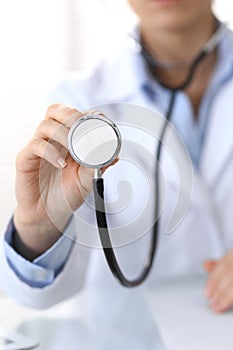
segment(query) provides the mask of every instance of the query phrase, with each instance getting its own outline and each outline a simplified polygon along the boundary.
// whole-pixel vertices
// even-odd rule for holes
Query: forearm
[[[31,307],[40,308],[47,308],[63,300],[68,298],[81,290],[85,282],[90,257],[91,249],[75,244],[75,235],[76,229],[74,221],[70,220],[63,235],[47,252],[30,262],[18,255],[11,246],[11,237],[14,230],[12,219],[5,234],[0,242],[0,286],[4,291],[20,302]]]
[[[61,237],[62,233],[59,229],[48,220],[43,222],[42,221],[37,223],[24,220],[20,213],[19,209],[16,208],[13,219],[15,230],[14,234],[12,238],[12,245],[15,250],[21,255],[28,260],[31,261],[46,251]],[[66,218],[63,225],[64,230],[69,220]]]

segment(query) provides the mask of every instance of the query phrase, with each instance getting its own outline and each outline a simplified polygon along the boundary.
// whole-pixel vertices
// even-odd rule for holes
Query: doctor
[[[166,113],[171,91],[161,86],[158,80],[171,87],[181,84],[186,77],[193,60],[216,30],[218,25],[211,8],[211,0],[129,0],[129,4],[138,16],[141,41],[148,54],[159,62],[155,70],[150,68],[140,53],[125,46],[115,59],[100,64],[86,80],[72,80],[64,82],[51,94],[51,101],[56,102],[49,107],[34,136],[17,157],[16,193],[17,205],[4,237],[1,257],[0,272],[2,287],[17,300],[33,307],[45,308],[73,295],[86,286],[107,288],[112,285],[116,288],[120,288],[108,270],[101,250],[81,244],[75,235],[88,236],[88,232],[71,218],[72,212],[77,210],[86,223],[92,220],[93,213],[84,202],[91,190],[92,171],[76,164],[70,156],[64,157],[67,146],[67,135],[72,123],[82,115],[82,111],[96,105],[123,102],[139,105]],[[160,240],[155,264],[145,287],[160,277],[170,277],[203,273],[203,265],[208,274],[205,293],[214,311],[223,312],[233,306],[233,190],[232,181],[233,167],[232,104],[233,82],[233,36],[228,28],[216,48],[199,64],[191,84],[183,91],[179,91],[171,120],[186,145],[193,163],[193,188],[188,209],[185,216],[172,235],[164,235],[168,214],[166,208],[162,214]],[[134,276],[143,264],[149,233],[139,239],[118,249],[118,254],[129,275]],[[111,172],[111,185],[115,186],[123,178],[137,187],[136,175],[120,161],[105,172]],[[163,165],[167,185],[166,194],[168,199],[173,199],[179,186],[166,169],[166,158]],[[128,209],[126,218],[133,218],[144,199],[143,185],[133,198],[134,205]],[[154,175],[149,165],[142,162],[151,183]],[[116,213],[113,219],[124,224],[124,214]],[[50,219],[48,212],[56,219],[56,225]],[[63,192],[68,202],[60,200]],[[97,234],[95,229],[91,227],[92,236]],[[140,162],[138,154],[135,161]]]

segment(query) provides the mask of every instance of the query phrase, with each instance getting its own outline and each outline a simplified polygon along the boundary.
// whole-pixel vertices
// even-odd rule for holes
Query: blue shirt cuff
[[[33,262],[29,261],[16,252],[12,246],[13,234],[16,232],[12,217],[10,221],[6,231],[3,244],[4,244],[4,250],[9,264],[18,277],[24,282],[33,287],[38,288],[42,288],[52,283],[56,277],[63,268],[69,256],[73,246],[74,242],[73,237],[68,238],[63,234],[55,243],[52,247],[51,247],[44,253],[32,261]]]

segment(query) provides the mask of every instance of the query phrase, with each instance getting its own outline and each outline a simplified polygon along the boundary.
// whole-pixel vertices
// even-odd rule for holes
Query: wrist
[[[14,215],[13,219],[15,230],[13,237],[12,244],[13,248],[21,255],[27,259],[32,260],[42,254],[54,244],[60,237],[62,233],[48,220],[33,221],[33,222],[27,219],[23,221],[23,216],[20,215],[19,210],[16,209]]]

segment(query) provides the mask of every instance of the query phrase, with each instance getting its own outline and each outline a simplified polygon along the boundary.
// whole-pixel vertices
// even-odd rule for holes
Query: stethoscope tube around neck
[[[111,271],[118,281],[125,287],[136,287],[145,281],[151,270],[155,255],[157,245],[159,229],[159,205],[160,201],[159,194],[159,163],[161,158],[162,146],[166,131],[173,112],[177,94],[178,91],[183,90],[188,87],[192,81],[198,66],[208,54],[214,50],[222,36],[223,26],[220,26],[216,32],[208,42],[193,62],[190,68],[188,76],[183,83],[173,89],[160,81],[159,82],[162,86],[171,92],[170,100],[164,123],[162,128],[158,142],[156,153],[155,184],[155,218],[156,220],[153,227],[153,231],[151,235],[151,240],[148,255],[143,268],[139,276],[131,280],[124,275],[119,265],[116,257],[114,251],[108,229],[104,200],[104,186],[103,179],[100,177],[94,178],[93,182],[94,196],[96,211],[96,215],[100,239],[107,262]],[[138,43],[141,48],[141,53],[149,67],[151,69],[156,67],[156,61],[153,62],[153,60],[146,50]]]
[[[146,63],[147,63],[148,67],[155,76],[160,85],[166,89],[172,92],[172,91],[185,90],[189,86],[192,81],[197,68],[202,61],[211,53],[212,53],[217,46],[222,37],[225,33],[227,28],[224,24],[220,24],[217,20],[217,28],[216,32],[215,32],[204,46],[198,55],[194,59],[192,63],[190,64],[190,68],[187,76],[185,80],[180,84],[174,87],[172,87],[162,81],[156,73],[156,70],[159,66],[158,61],[152,57],[142,43],[140,43],[134,39],[137,46],[141,54],[144,58]]]

